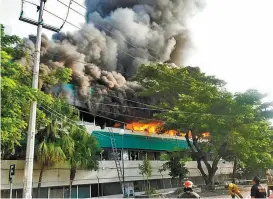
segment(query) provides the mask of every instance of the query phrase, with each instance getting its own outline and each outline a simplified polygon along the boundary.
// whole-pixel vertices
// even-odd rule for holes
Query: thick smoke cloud
[[[136,73],[139,66],[144,63],[155,62],[163,62],[174,63],[177,65],[183,65],[184,53],[191,44],[189,33],[187,27],[187,20],[191,15],[202,7],[196,0],[86,0],[85,4],[87,8],[86,15],[86,23],[81,30],[71,33],[58,33],[53,36],[53,41],[48,40],[46,37],[42,36],[41,59],[41,72],[48,73],[53,69],[60,67],[64,67],[71,68],[73,72],[72,83],[77,86],[80,99],[92,112],[105,111],[100,113],[113,117],[117,117],[119,113],[131,115],[144,116],[149,116],[150,113],[131,108],[105,106],[99,103],[122,105],[125,106],[141,106],[134,103],[124,100],[124,98],[147,103],[156,103],[156,99],[144,99],[136,96],[136,91],[144,89],[135,82],[125,81]],[[24,42],[30,52],[34,52],[35,37],[31,37]],[[90,95],[90,87],[95,91]]]

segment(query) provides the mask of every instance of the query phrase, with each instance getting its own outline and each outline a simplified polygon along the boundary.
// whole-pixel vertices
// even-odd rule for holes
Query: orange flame
[[[121,125],[120,123],[115,123],[114,126],[114,128],[118,128],[122,126]]]
[[[150,134],[154,134],[158,132],[158,128],[162,126],[164,124],[161,122],[157,122],[143,123],[137,122],[133,122],[131,123],[126,125],[126,129],[128,129],[134,131],[142,131],[146,132]]]
[[[145,123],[139,122],[133,122],[129,124],[126,125],[126,129],[131,130],[132,132],[136,131],[141,133],[154,134],[160,133],[160,126],[161,128],[164,124],[162,123],[164,122],[158,121],[154,122]],[[176,130],[168,130],[164,132],[162,132],[162,134],[167,135],[174,136],[178,135],[183,137],[187,134],[184,132],[179,132]],[[209,132],[205,132],[201,134],[203,138],[204,137],[209,137],[210,135],[210,133]],[[121,127],[121,123],[117,123],[113,126],[116,128],[117,128]],[[190,138],[191,136],[191,131],[189,134]]]

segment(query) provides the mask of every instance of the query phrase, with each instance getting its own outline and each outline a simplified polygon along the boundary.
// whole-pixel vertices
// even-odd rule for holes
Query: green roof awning
[[[124,134],[123,143],[123,147],[126,149],[139,149],[146,150],[167,151],[171,151],[175,149],[184,149],[188,148],[186,141],[186,140],[159,138],[154,137],[129,134]],[[110,137],[110,133],[108,132],[98,131],[94,131],[93,130],[92,135],[96,137],[99,143],[101,148],[110,148],[112,147]],[[117,148],[122,148],[122,139],[120,134],[114,133]]]

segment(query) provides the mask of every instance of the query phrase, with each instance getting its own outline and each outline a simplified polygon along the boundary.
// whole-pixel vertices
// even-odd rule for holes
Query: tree
[[[71,168],[70,169],[70,181],[69,196],[71,199],[72,195],[72,184],[74,180],[76,173],[77,169],[95,170],[95,171],[99,169],[98,160],[96,156],[96,155],[100,150],[100,149],[96,140],[92,135],[88,134],[84,128],[78,128],[72,127],[70,132],[70,136],[71,136],[74,142],[74,150],[72,154],[69,158],[68,160],[70,164]]]
[[[4,30],[4,26],[1,25],[1,40],[2,44],[1,49],[1,92],[2,98],[1,121],[1,134],[2,158],[7,159],[11,158],[18,148],[21,148],[21,143],[26,140],[27,130],[30,108],[30,101],[36,100],[40,103],[51,106],[54,101],[52,96],[39,90],[35,90],[31,88],[32,80],[32,73],[30,65],[31,61],[31,57],[27,53],[24,48],[22,41],[19,37],[14,35],[10,36],[5,34]],[[68,82],[71,78],[72,73],[71,69],[58,69],[57,71],[53,70],[48,76],[44,77],[42,72],[38,78],[43,82],[42,86],[49,86],[55,84]],[[50,123],[50,121],[43,110],[37,108],[37,129]],[[21,57],[27,60],[25,65],[20,64]],[[50,76],[55,76],[54,81],[45,81]]]
[[[40,197],[40,190],[44,171],[45,167],[55,166],[55,164],[64,162],[68,160],[73,154],[75,149],[75,145],[74,141],[70,135],[70,129],[74,127],[75,124],[71,123],[71,120],[78,118],[78,112],[72,107],[67,105],[66,101],[61,99],[56,98],[50,108],[43,104],[39,106],[43,110],[50,122],[43,127],[39,128],[38,132],[36,135],[36,151],[35,156],[37,161],[41,166],[40,174],[39,178],[38,187],[38,197]]]
[[[30,109],[30,101],[37,100],[38,102],[36,127],[39,131],[36,135],[35,146],[36,149],[35,158],[41,165],[38,187],[38,196],[39,198],[43,174],[45,167],[54,165],[59,162],[69,161],[71,164],[71,186],[74,179],[77,168],[94,169],[98,169],[98,162],[95,157],[98,147],[95,138],[88,134],[85,129],[78,126],[73,122],[79,119],[78,111],[67,104],[66,100],[59,97],[51,98],[50,89],[53,85],[65,83],[71,80],[72,70],[68,68],[58,68],[50,69],[45,65],[41,63],[39,77],[39,90],[35,90],[31,88],[32,79],[31,62],[31,58],[25,49],[21,39],[17,36],[10,36],[5,34],[4,30],[4,26],[1,25],[1,40],[2,44],[1,51],[1,59],[2,63],[1,72],[1,89],[2,99],[1,122],[1,133],[2,157],[6,159],[10,159],[19,147],[25,155],[25,148],[20,144],[26,140],[26,135]],[[27,60],[24,65],[20,64],[21,59]]]
[[[273,133],[272,128],[270,125],[269,119],[273,118],[272,103],[263,102],[263,98],[267,95],[262,94],[255,90],[249,90],[243,93],[239,93],[235,94],[234,99],[237,106],[233,108],[241,113],[245,112],[249,115],[244,118],[244,122],[239,125],[233,132],[229,134],[229,154],[227,159],[234,161],[233,179],[235,177],[237,169],[243,169],[249,172],[258,174],[260,172],[264,173],[266,169],[273,165],[273,159],[272,155],[273,147]]]
[[[1,39],[2,43],[1,54],[1,94],[2,98],[1,121],[1,134],[2,158],[9,158],[10,155],[15,153],[15,149],[17,146],[21,146],[20,141],[24,139],[26,134],[27,123],[29,116],[30,101],[35,99],[37,100],[41,100],[48,104],[52,104],[52,97],[43,93],[44,92],[36,91],[31,88],[31,72],[14,60],[13,55],[18,55],[18,49],[12,47],[20,42],[19,38],[15,36],[9,36],[4,34],[4,28],[1,24]],[[38,110],[37,113],[37,120],[38,126],[43,123],[44,124],[49,123],[43,112]]]
[[[186,140],[189,148],[197,161],[197,166],[201,173],[207,186],[213,189],[214,181],[214,176],[218,168],[218,163],[221,158],[226,159],[229,155],[231,150],[229,145],[232,140],[230,136],[244,125],[250,125],[254,122],[259,121],[267,121],[270,117],[272,112],[270,103],[261,103],[261,99],[262,95],[256,91],[249,91],[245,93],[233,95],[225,90],[224,86],[224,82],[212,76],[208,76],[201,72],[199,68],[187,67],[171,67],[165,64],[160,64],[156,65],[142,65],[135,79],[141,82],[143,86],[147,88],[145,92],[139,93],[142,95],[166,95],[170,98],[161,100],[160,107],[166,109],[155,114],[155,116],[165,122],[164,129],[176,129],[182,132],[186,132]],[[209,132],[211,137],[204,139],[202,132]],[[202,161],[207,169],[206,173],[202,166]],[[148,80],[144,76],[150,75]],[[173,77],[171,82],[169,77]]]
[[[251,124],[242,126],[237,130],[232,133],[231,138],[229,145],[231,157],[228,158],[234,162],[233,178],[235,179],[236,173],[239,169],[243,169],[245,173],[249,173],[252,175],[258,175],[265,172],[268,168],[272,167],[273,163],[273,158],[272,154],[273,148],[273,139],[272,141],[273,131],[269,127],[269,125],[263,121],[261,122],[255,122]]]
[[[44,128],[44,129],[39,131],[37,135],[39,143],[36,147],[36,151],[35,155],[38,162],[41,166],[38,184],[38,199],[40,196],[40,191],[43,175],[43,174],[45,167],[47,167],[55,165],[56,163],[60,163],[65,161],[67,157],[66,158],[66,154],[72,154],[74,150],[74,143],[70,136],[60,128],[58,120],[52,118],[51,123]]]
[[[146,177],[146,182],[147,182],[145,190],[148,195],[150,192],[150,188],[149,179],[152,175],[152,167],[150,161],[146,158],[148,157],[144,158],[143,163],[138,165],[140,166],[139,167],[140,173],[138,173],[142,175],[145,180]]]
[[[169,170],[169,175],[174,179],[178,179],[179,185],[181,185],[183,180],[188,172],[188,170],[185,166],[185,163],[190,160],[189,158],[185,158],[184,155],[184,151],[180,150],[178,151],[174,151],[166,155],[168,156],[164,159],[168,161],[167,162],[163,164],[161,169],[159,169],[160,172],[164,171]]]

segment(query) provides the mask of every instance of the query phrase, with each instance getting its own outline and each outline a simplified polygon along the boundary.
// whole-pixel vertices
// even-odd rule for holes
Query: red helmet
[[[184,187],[187,188],[192,188],[193,187],[193,183],[191,181],[188,181],[184,182]]]

